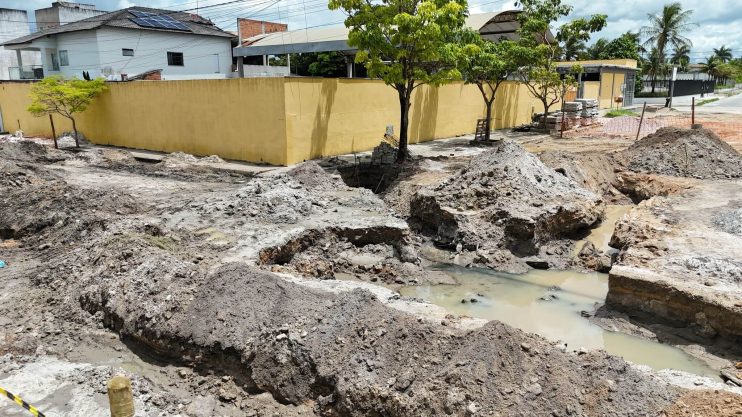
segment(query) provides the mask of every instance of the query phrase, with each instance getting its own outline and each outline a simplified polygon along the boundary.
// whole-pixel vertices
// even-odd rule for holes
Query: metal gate
[[[628,71],[625,76],[625,82],[624,91],[623,106],[629,106],[633,105],[633,101],[635,88],[635,79],[636,75],[635,71]]]

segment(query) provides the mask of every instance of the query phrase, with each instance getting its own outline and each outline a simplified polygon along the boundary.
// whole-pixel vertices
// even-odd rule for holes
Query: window
[[[52,52],[50,53],[51,69],[53,71],[59,71],[59,66],[58,57],[56,53]]]
[[[184,60],[183,53],[179,52],[167,52],[168,65],[173,66],[184,66]]]
[[[60,50],[59,53],[59,62],[61,66],[69,66],[68,54],[68,50]]]
[[[122,48],[122,55],[125,56],[134,56],[134,50],[132,49],[126,48]]]

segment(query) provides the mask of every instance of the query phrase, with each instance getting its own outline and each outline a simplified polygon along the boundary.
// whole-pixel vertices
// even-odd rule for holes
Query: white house
[[[0,43],[25,35],[30,33],[28,17],[26,10],[20,10],[0,8]],[[10,50],[0,46],[0,80],[5,80],[18,77],[18,64],[16,51]],[[38,52],[23,52],[22,57],[23,61],[30,71],[35,66],[40,66],[40,57]],[[11,73],[17,76],[13,77]]]
[[[194,14],[142,7],[132,7],[53,27],[2,43],[5,49],[15,50],[19,61],[23,61],[21,51],[40,51],[43,71],[21,72],[20,78],[37,79],[52,75],[82,78],[84,70],[92,77],[103,76],[111,80],[121,80],[123,75],[130,77],[153,70],[161,70],[162,79],[226,78],[232,73],[231,39],[235,36],[220,29],[210,21]]]

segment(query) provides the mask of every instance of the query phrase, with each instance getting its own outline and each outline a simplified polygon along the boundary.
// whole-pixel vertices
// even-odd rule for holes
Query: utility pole
[[[669,97],[668,108],[671,109],[672,107],[672,102],[673,98],[675,81],[677,76],[677,67],[673,66],[672,76],[671,78],[669,92]]]

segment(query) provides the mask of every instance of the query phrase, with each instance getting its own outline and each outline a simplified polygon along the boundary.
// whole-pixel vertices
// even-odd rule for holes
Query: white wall
[[[0,9],[0,43],[29,34],[30,30],[26,12],[21,10]],[[0,79],[6,80],[9,79],[9,72],[8,68],[18,66],[16,51],[12,50],[8,50],[4,47],[0,46]],[[23,65],[40,65],[40,54],[37,52],[22,52]]]
[[[201,75],[205,78],[224,78],[232,72],[232,64],[231,43],[229,38],[170,32],[164,32],[119,28],[102,28],[97,31],[98,49],[100,56],[100,63],[96,72],[91,70],[91,76],[101,74],[112,74],[119,79],[121,73],[132,75],[155,69],[162,69],[162,75],[165,80],[171,75],[173,79],[196,78]],[[182,52],[184,56],[184,66],[168,66],[167,61],[167,52]],[[134,56],[130,57],[122,55],[122,48],[134,49]]]
[[[42,9],[37,9],[35,12],[35,17],[37,30],[42,30],[46,28],[60,26],[58,25],[68,23],[103,14],[108,12],[97,10],[95,8],[81,7],[68,7],[55,5],[51,7]]]
[[[91,71],[91,76],[98,77],[100,66],[98,44],[97,36],[95,31],[80,31],[59,34],[51,38],[45,46],[54,50],[58,56],[61,49],[67,51],[69,65],[63,67],[60,62],[59,72],[54,72],[51,67],[51,62],[48,51],[43,54],[45,75],[63,75],[66,79],[75,76],[82,79],[82,71]],[[39,44],[44,44],[41,42],[34,42],[34,45]],[[53,38],[56,42],[52,43]]]

